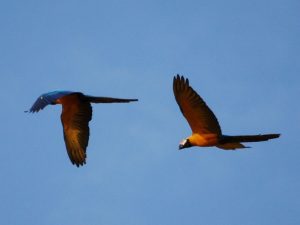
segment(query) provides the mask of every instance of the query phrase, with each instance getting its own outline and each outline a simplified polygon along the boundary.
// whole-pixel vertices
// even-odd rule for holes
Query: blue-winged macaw
[[[89,122],[92,118],[92,110],[91,103],[127,103],[133,101],[139,101],[136,99],[125,99],[105,97],[97,97],[85,95],[81,92],[63,91],[56,91],[52,92],[46,93],[38,97],[38,98],[28,112],[34,113],[41,110],[48,105],[62,104],[62,109],[61,120],[63,127],[64,138],[66,147],[70,160],[74,164],[78,167],[86,163],[86,149],[88,145],[89,135]]]
[[[182,113],[186,119],[190,126],[192,130],[192,135],[182,141],[179,146],[179,149],[182,149],[194,146],[207,147],[215,146],[222,149],[227,150],[233,150],[241,148],[248,148],[240,142],[255,142],[266,141],[270,139],[277,138],[281,135],[279,134],[249,135],[237,136],[233,136],[223,135],[219,124],[217,118],[201,97],[197,94],[189,84],[189,80],[182,76],[176,75],[173,80],[173,89],[176,100],[179,106]]]

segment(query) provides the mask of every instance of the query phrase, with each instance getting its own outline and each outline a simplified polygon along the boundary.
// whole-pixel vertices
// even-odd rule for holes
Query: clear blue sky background
[[[296,0],[256,0],[250,1],[230,0],[226,1],[216,0],[195,1],[184,0],[144,1],[140,0],[120,1],[114,0],[104,1],[88,0],[18,1],[0,1],[0,85],[1,117],[0,212],[1,224],[10,225],[31,224],[48,225],[58,224],[87,225],[200,225],[293,225],[300,224],[300,181],[299,177],[300,139],[300,108],[299,104],[300,90],[300,44],[300,2]],[[177,72],[189,78],[192,86],[206,101],[218,118],[225,134],[250,134],[278,132],[282,134],[282,138],[263,143],[253,143],[251,149],[236,151],[223,151],[216,148],[193,148],[178,152],[178,143],[190,134],[190,130],[173,97],[172,79]],[[24,113],[40,94],[55,90],[72,90],[94,95],[119,97],[140,98],[138,103],[93,106],[94,112],[92,121],[87,164],[78,169],[70,163],[65,149],[60,121],[61,106],[49,106],[40,113],[33,115]]]

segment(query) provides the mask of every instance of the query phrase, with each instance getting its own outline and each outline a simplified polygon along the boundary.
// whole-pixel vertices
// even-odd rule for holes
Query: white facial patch
[[[188,139],[185,139],[181,141],[180,144],[180,145],[184,146],[186,144],[187,140]]]

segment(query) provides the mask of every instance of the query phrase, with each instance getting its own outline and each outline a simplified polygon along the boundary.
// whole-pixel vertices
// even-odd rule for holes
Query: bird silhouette
[[[134,101],[138,101],[138,99],[127,99],[104,97],[97,97],[86,95],[80,92],[64,91],[54,91],[49,93],[41,94],[35,102],[28,112],[33,113],[38,112],[43,109],[50,104],[52,105],[61,104],[62,106],[61,120],[63,128],[64,139],[67,151],[72,164],[74,164],[78,167],[84,165],[86,162],[86,149],[88,145],[89,135],[90,134],[89,127],[89,122],[92,118],[92,110],[91,103],[126,103]]]
[[[206,104],[202,98],[197,94],[189,84],[189,80],[184,78],[183,76],[178,75],[173,78],[173,89],[175,98],[177,102],[182,113],[186,119],[190,126],[192,131],[192,135],[183,140],[179,145],[179,149],[182,149],[194,146],[207,147],[215,146],[221,149],[228,150],[233,150],[243,148],[249,148],[240,143],[245,142],[255,142],[266,141],[270,139],[277,138],[281,135],[279,134],[248,135],[236,136],[223,135],[218,121],[216,117],[210,108]]]

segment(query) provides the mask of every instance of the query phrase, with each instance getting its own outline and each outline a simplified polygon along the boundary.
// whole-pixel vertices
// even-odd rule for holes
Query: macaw
[[[184,78],[183,76],[178,75],[173,78],[173,90],[175,98],[180,109],[189,124],[192,131],[192,135],[180,142],[179,149],[182,149],[194,146],[207,147],[215,146],[221,149],[228,150],[233,150],[243,148],[249,148],[240,143],[245,142],[255,142],[266,141],[270,139],[277,138],[281,135],[279,134],[248,135],[236,136],[223,135],[218,121],[216,117],[212,111],[207,105],[201,97],[193,89],[189,84],[189,80]]]
[[[134,101],[138,101],[138,99],[125,99],[105,97],[97,97],[86,95],[80,92],[64,91],[52,91],[54,92],[45,93],[38,97],[38,98],[32,106],[29,111],[30,113],[34,113],[38,112],[43,109],[50,104],[52,105],[61,104],[62,106],[61,120],[63,128],[64,139],[68,155],[72,163],[78,167],[84,165],[86,162],[86,149],[88,145],[89,135],[90,133],[88,124],[92,117],[92,110],[91,103],[126,103]]]

